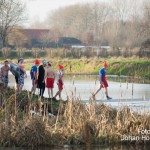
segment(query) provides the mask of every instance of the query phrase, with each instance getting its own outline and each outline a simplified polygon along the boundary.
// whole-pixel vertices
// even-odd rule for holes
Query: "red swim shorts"
[[[54,88],[54,78],[47,78],[46,81],[46,87],[49,88]]]
[[[107,79],[106,78],[102,78],[103,85],[103,89],[105,87],[108,87]]]
[[[63,84],[62,79],[61,81],[59,78],[58,83],[59,90],[63,90]]]

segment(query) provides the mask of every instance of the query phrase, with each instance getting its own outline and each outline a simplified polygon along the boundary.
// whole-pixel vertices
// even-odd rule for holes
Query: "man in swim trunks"
[[[8,73],[10,69],[9,65],[8,67],[8,62],[9,61],[5,60],[4,65],[1,69],[1,77],[3,84],[3,85],[5,88],[8,87],[8,83],[9,81],[8,77]]]
[[[61,93],[63,89],[63,80],[64,72],[63,74],[64,68],[64,66],[60,65],[59,66],[59,71],[58,71],[56,76],[58,88],[58,90],[54,97],[55,101],[56,99],[56,98],[59,94],[59,99],[61,99]]]
[[[103,68],[100,69],[99,74],[99,78],[100,84],[98,89],[94,92],[93,96],[95,99],[95,95],[103,88],[105,88],[105,92],[107,100],[112,99],[112,98],[108,96],[108,90],[107,89],[108,85],[107,81],[106,76],[105,68],[109,66],[108,65],[106,62],[103,64]]]
[[[48,64],[45,70],[45,74],[46,84],[47,89],[48,87],[48,92],[49,98],[53,98],[53,90],[54,86],[55,74],[53,69],[50,63],[48,61]]]

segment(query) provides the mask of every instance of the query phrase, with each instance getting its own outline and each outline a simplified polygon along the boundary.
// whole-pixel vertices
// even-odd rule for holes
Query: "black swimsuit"
[[[40,90],[40,96],[43,97],[45,89],[45,81],[43,82],[45,75],[45,70],[43,66],[44,65],[40,65],[38,69],[38,87]]]

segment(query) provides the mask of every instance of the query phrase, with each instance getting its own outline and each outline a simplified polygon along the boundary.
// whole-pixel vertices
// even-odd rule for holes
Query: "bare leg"
[[[106,98],[108,95],[108,91],[106,86],[105,88],[105,92]]]
[[[35,94],[34,93],[34,80],[32,80],[32,84],[31,93]]]
[[[18,90],[19,94],[21,92],[24,85],[21,84],[19,87],[19,92]]]
[[[61,92],[59,91],[58,90],[54,97],[56,98],[59,94],[60,95],[59,93]]]
[[[98,89],[94,92],[93,96],[94,96],[101,90],[102,86],[102,84],[100,84]]]
[[[53,88],[51,88],[51,98],[53,98]]]
[[[50,99],[50,88],[48,88],[48,93]]]

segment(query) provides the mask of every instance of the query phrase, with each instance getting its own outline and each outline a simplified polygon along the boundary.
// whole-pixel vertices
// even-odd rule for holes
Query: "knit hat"
[[[108,65],[105,61],[103,64],[103,67],[107,67]]]
[[[35,61],[35,65],[39,65],[40,63],[40,62],[37,58]]]
[[[19,62],[24,60],[24,58],[19,58],[18,61]]]
[[[65,66],[59,65],[59,69],[63,69],[64,67]]]

